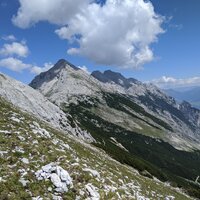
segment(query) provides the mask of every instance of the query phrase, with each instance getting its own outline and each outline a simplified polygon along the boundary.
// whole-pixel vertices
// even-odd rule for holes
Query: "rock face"
[[[38,90],[47,97],[53,102],[60,106],[63,102],[67,103],[71,101],[75,101],[74,97],[75,98],[80,95],[94,96],[99,92],[101,91],[101,84],[93,77],[81,70],[76,68],[72,65],[70,64],[66,61],[60,60],[52,69],[37,76],[34,79],[30,84],[30,86]]]
[[[53,125],[58,128],[65,128],[61,125],[69,126],[68,120],[67,119],[67,115],[63,112],[57,106],[52,103],[45,97],[42,94],[30,87],[5,75],[1,74],[0,75],[0,95],[16,106],[17,106],[23,110],[33,114],[37,117],[41,119],[51,123]]]
[[[69,63],[65,60],[64,59],[60,59],[55,65],[55,66],[48,71],[48,73],[44,72],[39,75],[32,81],[30,85],[34,88],[36,89],[37,88],[41,87],[41,86],[44,82],[48,82],[52,80],[58,76],[59,72],[65,68],[67,64],[68,65],[71,65],[69,66],[75,70],[79,70],[80,69],[75,66]]]
[[[35,174],[37,179],[40,180],[45,180],[50,179],[55,188],[55,191],[59,193],[62,193],[67,192],[69,187],[72,188],[73,186],[72,179],[67,171],[65,170],[61,167],[56,165],[56,163],[50,163],[50,164],[43,166],[41,170],[37,171]]]
[[[189,121],[193,124],[194,128],[196,125],[200,126],[200,110],[195,108],[191,106],[191,104],[185,101],[183,101],[180,105],[179,109],[182,111],[184,115],[188,120]]]
[[[37,76],[35,78],[30,84],[30,86],[38,90],[48,98],[52,102],[59,106],[63,110],[70,107],[70,105],[84,104],[90,107],[99,107],[98,116],[110,122],[118,125],[120,121],[120,125],[129,130],[142,130],[144,125],[148,127],[156,127],[164,131],[168,142],[170,141],[176,148],[181,148],[185,149],[190,148],[200,148],[198,144],[200,139],[200,125],[198,120],[200,113],[190,110],[190,117],[185,113],[181,107],[173,98],[168,96],[152,84],[144,84],[132,78],[126,78],[119,73],[108,70],[103,73],[96,71],[90,75],[64,60],[60,60],[52,69]],[[112,105],[108,102],[113,101]],[[117,106],[124,107],[119,109]],[[131,110],[129,109],[130,105],[132,106]],[[124,118],[121,113],[125,114]],[[191,122],[190,118],[194,119]]]
[[[90,134],[85,131],[81,130],[81,128],[74,122],[73,127],[71,126],[69,122],[69,118],[71,119],[72,118],[69,114],[65,113],[57,106],[51,102],[39,92],[28,86],[5,75],[1,74],[0,75],[0,96],[4,98],[10,102],[14,105],[27,112],[32,114],[36,117],[49,123],[56,128],[57,128],[61,129],[79,137],[82,139],[85,139],[89,141],[89,142],[94,141]],[[61,60],[59,64],[63,64]]]

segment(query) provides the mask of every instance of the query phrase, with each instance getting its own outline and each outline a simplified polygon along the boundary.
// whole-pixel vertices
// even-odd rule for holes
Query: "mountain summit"
[[[52,80],[58,76],[60,72],[61,71],[67,66],[65,65],[69,66],[75,70],[79,70],[80,69],[75,66],[71,64],[65,60],[64,59],[60,59],[53,67],[46,72],[43,72],[40,74],[30,83],[31,87],[33,87],[35,89],[39,87],[41,87],[42,83],[46,81],[47,82],[51,81]]]

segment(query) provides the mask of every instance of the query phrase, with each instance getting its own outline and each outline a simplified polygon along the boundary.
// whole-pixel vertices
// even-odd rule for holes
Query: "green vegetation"
[[[129,131],[117,125],[104,120],[97,113],[91,112],[91,105],[87,105],[87,102],[82,102],[78,105],[71,104],[69,107],[62,108],[68,112],[81,124],[82,128],[90,132],[97,142],[93,144],[106,151],[111,156],[122,163],[133,167],[139,170],[141,174],[148,176],[152,175],[163,181],[170,181],[174,186],[179,187],[187,191],[188,194],[197,198],[200,198],[200,185],[193,182],[200,173],[200,151],[188,152],[178,150],[166,142],[143,135],[133,131]],[[109,94],[110,95],[105,97],[109,106],[116,109],[122,110],[124,104],[130,108],[147,116],[144,110],[135,104],[127,98],[122,97]],[[148,116],[156,123],[166,128],[170,129],[170,127],[162,121],[152,116]],[[121,148],[113,142],[111,138],[113,138],[122,145],[125,149]],[[98,107],[98,102],[93,105]],[[143,173],[147,171],[150,173]]]
[[[151,107],[152,110],[156,111],[156,108],[158,108],[164,111],[165,110],[167,110],[175,116],[185,123],[190,127],[193,128],[191,123],[187,120],[181,111],[172,106],[162,99],[158,97],[156,99],[155,97],[150,95],[151,94],[149,94],[145,96],[141,96],[140,95],[139,100],[142,102],[146,105]]]
[[[0,98],[0,150],[1,154],[0,161],[0,200],[28,200],[38,196],[47,199],[52,199],[52,195],[54,188],[50,180],[40,181],[36,179],[35,172],[43,166],[52,162],[56,162],[60,166],[67,170],[72,178],[74,187],[66,193],[60,195],[65,200],[74,199],[80,195],[80,191],[84,192],[80,199],[84,199],[89,196],[85,191],[85,185],[91,183],[97,188],[102,200],[106,200],[119,199],[118,194],[123,200],[132,199],[136,199],[136,193],[152,199],[163,199],[167,196],[173,195],[178,200],[191,199],[160,182],[139,175],[136,171],[129,167],[121,164],[108,157],[104,152],[76,139],[72,136],[54,129],[47,124],[25,113],[20,111],[4,100]],[[49,132],[50,138],[41,135],[32,127],[36,122],[41,128]],[[89,173],[82,171],[85,167],[99,171],[100,178],[96,178]],[[125,153],[119,149],[113,145],[119,153]],[[20,180],[23,179],[27,182],[24,186]],[[28,159],[28,164],[22,161],[23,158]],[[64,147],[69,144],[69,148]],[[109,185],[111,189],[106,189]],[[11,118],[15,116],[14,120]],[[114,191],[110,190],[116,188]]]
[[[122,96],[124,95],[116,94],[104,94],[104,97],[106,101],[107,105],[113,108],[115,108],[122,111],[127,112],[134,117],[138,118],[137,116],[132,114],[131,112],[124,108],[124,106],[126,106],[130,109],[136,112],[137,113],[141,114],[146,117],[150,119],[157,124],[171,131],[173,131],[171,127],[165,122],[146,112],[142,107],[135,103],[128,97]],[[152,124],[145,120],[141,118],[138,119],[142,120],[148,124],[154,127],[156,126]],[[157,126],[156,128],[158,128]]]

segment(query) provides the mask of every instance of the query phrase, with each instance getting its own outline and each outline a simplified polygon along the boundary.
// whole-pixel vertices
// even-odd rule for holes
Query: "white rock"
[[[0,156],[4,156],[2,155],[9,153],[6,151],[0,151]]]
[[[25,164],[29,164],[29,160],[26,158],[22,158],[21,161]]]
[[[98,189],[91,184],[89,182],[85,187],[87,192],[89,196],[90,197],[86,199],[89,200],[99,200],[100,198],[100,196],[97,190]]]
[[[100,178],[100,176],[99,172],[98,172],[95,170],[93,170],[88,168],[84,168],[83,171],[86,172],[90,172],[88,173],[92,174],[92,176]]]
[[[39,196],[37,197],[33,197],[32,200],[43,200],[43,198]]]
[[[58,175],[63,182],[66,182],[67,185],[72,185],[72,180],[68,172],[61,167],[59,166],[57,166],[56,170]]]
[[[21,141],[25,141],[25,138],[24,137],[19,135],[18,137]]]
[[[39,196],[37,197],[33,197],[32,200],[43,200],[43,198]]]
[[[60,178],[56,173],[52,173],[50,177],[51,180],[55,187],[60,188],[62,187],[62,183]]]
[[[36,178],[39,180],[43,180],[50,179],[53,184],[55,187],[55,191],[59,193],[63,193],[68,191],[68,186],[73,187],[72,179],[67,171],[62,168],[63,167],[57,166],[56,167],[56,163],[51,163],[42,167],[42,169],[35,172]]]
[[[176,198],[173,196],[169,196],[165,197],[165,200],[174,200]]]
[[[13,117],[10,118],[11,120],[15,122],[20,123],[20,119],[17,118],[13,116]]]
[[[49,163],[51,164],[48,164],[42,167],[42,170],[47,173],[51,173],[53,169],[54,165],[54,163]]]
[[[53,195],[52,196],[53,200],[63,200],[63,198],[61,196]]]
[[[26,183],[29,183],[29,181],[24,179],[22,176],[19,180],[20,184],[21,182],[24,187],[28,184]]]

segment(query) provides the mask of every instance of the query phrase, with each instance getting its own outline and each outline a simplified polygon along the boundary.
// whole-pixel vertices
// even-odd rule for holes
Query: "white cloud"
[[[27,46],[24,42],[18,43],[19,42],[14,42],[10,44],[4,44],[2,48],[0,50],[0,54],[6,56],[16,55],[22,57],[26,57],[28,55],[29,51],[28,47]]]
[[[11,70],[13,71],[20,72],[26,69],[27,69],[32,73],[37,75],[40,74],[40,73],[48,70],[52,67],[53,67],[53,64],[49,62],[50,63],[44,63],[44,65],[45,66],[41,67],[35,65],[29,64],[24,63],[22,60],[12,57],[8,57],[8,58],[1,59],[0,62],[0,67],[6,68]]]
[[[19,72],[23,70],[31,67],[31,65],[30,64],[26,64],[21,61],[21,60],[11,57],[7,58],[5,58],[0,60],[0,67],[3,67],[9,69],[13,71],[15,71]]]
[[[68,54],[76,54],[84,56],[94,61],[98,64],[117,66],[121,66],[127,68],[135,68],[153,60],[153,53],[149,45],[157,40],[157,35],[163,32],[161,25],[163,18],[155,14],[153,6],[150,2],[145,2],[142,0],[107,0],[106,4],[102,7],[95,3],[87,5],[89,6],[71,20],[69,21],[68,25],[57,30],[56,33],[63,39],[78,42],[80,48],[72,48],[68,50]],[[76,37],[77,33],[81,37]]]
[[[46,63],[45,62],[44,67],[33,66],[30,70],[31,72],[32,73],[37,75],[43,72],[47,71],[54,66],[53,65],[52,63]]]
[[[200,77],[191,77],[183,79],[177,79],[173,77],[170,77],[164,76],[158,79],[155,79],[151,81],[148,82],[150,82],[158,86],[158,87],[165,88],[172,88],[179,87],[196,86],[200,86]]]
[[[119,66],[127,68],[137,68],[148,62],[152,61],[154,58],[153,52],[150,47],[151,44],[156,41],[159,34],[164,32],[161,26],[163,18],[155,13],[152,3],[150,1],[138,0],[107,0],[105,4],[102,6],[88,0],[82,1],[84,0],[36,0],[32,1],[26,0],[19,0],[21,5],[16,16],[13,17],[13,23],[22,28],[26,28],[40,21],[46,21],[64,26],[55,31],[62,39],[66,39],[70,41],[72,45],[72,48],[68,49],[68,53],[81,55],[86,57],[98,64],[115,66]],[[73,48],[73,43],[78,44],[78,48]]]
[[[28,0],[19,0],[20,4],[20,7],[16,16],[15,17],[14,15],[12,20],[15,25],[21,28],[26,28],[40,21],[47,21],[51,23],[62,25],[66,25],[67,24],[69,19],[75,15],[77,13],[79,13],[82,8],[86,6],[89,2],[89,0],[36,0],[32,1]]]
[[[89,74],[91,74],[91,72],[89,72],[88,68],[85,66],[79,66],[77,67]]]
[[[6,35],[8,36],[3,36],[2,39],[6,41],[15,41],[16,39],[17,38],[13,35]]]

